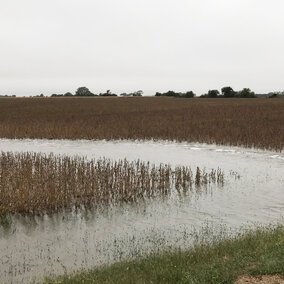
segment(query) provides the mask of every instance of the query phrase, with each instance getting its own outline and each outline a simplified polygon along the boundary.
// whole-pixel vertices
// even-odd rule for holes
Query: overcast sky
[[[199,95],[211,89],[219,89],[224,86],[230,85],[237,90],[247,86],[259,93],[284,89],[284,0],[23,0],[0,0],[0,94],[31,95],[73,92],[80,86],[86,86],[96,94],[110,89],[114,93],[128,92],[142,89],[148,96],[158,91],[174,90],[179,91],[193,90]]]

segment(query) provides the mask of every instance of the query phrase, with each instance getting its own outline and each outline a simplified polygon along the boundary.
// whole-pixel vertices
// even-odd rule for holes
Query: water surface
[[[61,213],[50,216],[29,218],[18,216],[13,216],[11,226],[7,228],[0,227],[0,282],[19,283],[40,282],[44,276],[69,273],[75,270],[91,268],[97,265],[112,263],[121,259],[134,258],[168,247],[191,247],[197,236],[210,238],[225,233],[235,234],[249,228],[271,224],[284,224],[284,154],[268,151],[192,143],[121,141],[96,141],[38,140],[9,140],[1,139],[0,144],[0,151],[28,151],[72,155],[81,155],[91,158],[107,157],[113,159],[143,160],[155,163],[169,163],[173,165],[185,165],[193,167],[220,168],[225,172],[225,187],[214,185],[200,191],[151,200],[143,200],[135,204],[67,213]]]

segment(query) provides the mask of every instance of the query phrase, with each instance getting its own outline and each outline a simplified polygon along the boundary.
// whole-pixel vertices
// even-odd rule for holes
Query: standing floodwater
[[[196,236],[220,234],[226,229],[234,233],[249,227],[283,222],[284,208],[284,154],[266,151],[211,145],[165,142],[93,141],[37,140],[0,140],[0,151],[31,151],[48,153],[86,156],[90,158],[108,157],[115,160],[122,159],[134,160],[139,159],[156,163],[169,163],[173,166],[183,165],[210,169],[220,167],[225,173],[226,181],[223,187],[213,185],[198,192],[189,192],[171,197],[142,201],[135,204],[126,204],[122,207],[100,208],[89,211],[83,209],[79,212],[59,213],[52,216],[37,217],[31,218],[15,216],[0,228],[0,282],[40,282],[44,276],[69,273],[74,270],[91,268],[97,265],[111,263],[121,259],[138,257],[169,246],[190,247]]]

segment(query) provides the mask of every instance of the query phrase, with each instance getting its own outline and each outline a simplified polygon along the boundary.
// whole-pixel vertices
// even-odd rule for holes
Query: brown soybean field
[[[6,98],[0,99],[0,138],[7,138],[90,139],[140,139],[169,140],[211,143],[260,148],[281,151],[284,145],[284,99],[185,99],[144,97],[142,98]]]

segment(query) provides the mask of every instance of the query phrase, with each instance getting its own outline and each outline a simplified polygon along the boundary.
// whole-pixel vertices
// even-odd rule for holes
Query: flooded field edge
[[[192,247],[184,250],[178,249],[167,249],[161,253],[155,253],[148,256],[137,259],[135,261],[129,260],[108,266],[99,267],[88,270],[82,270],[76,273],[69,274],[58,277],[46,279],[46,283],[68,283],[70,282],[79,283],[87,281],[102,283],[128,283],[130,278],[132,282],[151,282],[156,283],[160,281],[162,275],[163,282],[172,283],[212,283],[213,278],[215,283],[280,283],[284,278],[284,270],[283,261],[284,245],[282,245],[284,238],[284,226],[268,226],[245,231],[236,235],[230,236],[223,234],[213,240],[193,243]],[[247,275],[253,275],[257,277],[250,277]],[[262,277],[265,273],[266,277]],[[242,282],[245,278],[246,282]]]
[[[122,159],[148,161],[154,164],[165,163],[177,166],[205,167],[208,169],[220,167],[229,177],[224,187],[212,186],[203,192],[171,196],[164,198],[152,198],[132,204],[91,209],[81,208],[48,216],[32,217],[16,215],[6,220],[6,230],[2,228],[0,237],[1,273],[0,281],[18,283],[40,282],[45,276],[55,276],[83,269],[90,268],[123,260],[139,258],[166,249],[189,248],[197,237],[201,240],[208,230],[210,236],[232,236],[262,226],[284,224],[284,196],[283,191],[284,179],[283,175],[284,157],[282,153],[236,147],[221,146],[193,143],[153,142],[106,141],[34,140],[7,140],[0,139],[0,151],[50,153],[57,155],[82,156],[89,160],[95,158],[104,157],[114,160]],[[241,177],[236,179],[230,172],[235,173]]]

